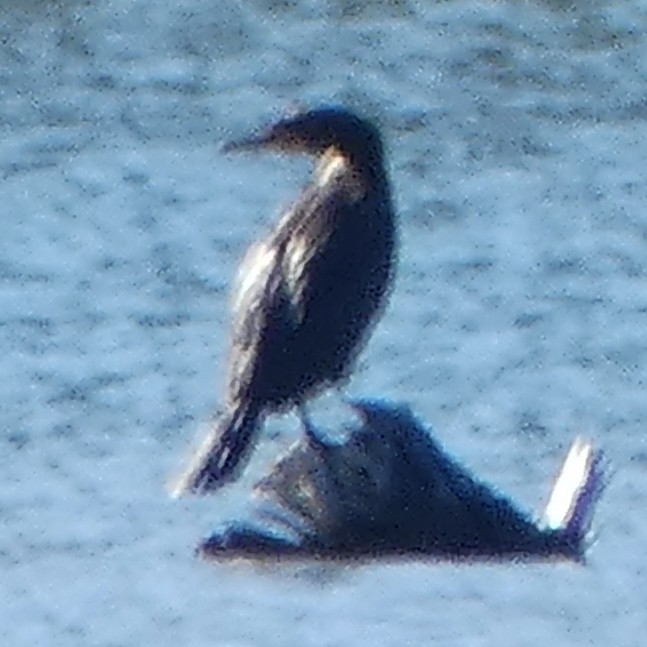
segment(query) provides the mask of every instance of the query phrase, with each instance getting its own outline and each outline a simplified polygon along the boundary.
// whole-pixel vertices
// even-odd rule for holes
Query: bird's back
[[[396,233],[387,182],[369,187],[360,184],[352,174],[341,172],[326,182],[312,185],[285,215],[265,241],[260,243],[243,266],[235,311],[231,354],[229,392],[230,400],[251,398],[273,408],[291,405],[311,392],[344,378],[385,303],[393,273]]]

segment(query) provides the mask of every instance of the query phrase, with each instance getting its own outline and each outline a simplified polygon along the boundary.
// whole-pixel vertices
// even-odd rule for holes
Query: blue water
[[[1,472],[0,635],[3,645],[313,646],[436,645],[640,645],[647,629],[645,564],[647,487],[645,368],[647,364],[647,32],[647,5],[637,0],[598,2],[294,2],[52,2],[3,2],[0,8],[0,355]],[[349,392],[408,402],[451,452],[528,508],[540,510],[565,450],[576,433],[588,435],[605,448],[616,473],[595,518],[599,537],[586,567],[550,564],[378,564],[352,569],[205,564],[192,557],[195,542],[245,507],[245,487],[296,435],[292,418],[273,420],[245,481],[214,498],[169,502],[163,484],[196,433],[217,412],[228,329],[228,289],[243,251],[289,201],[309,173],[306,160],[223,156],[218,147],[224,138],[243,134],[296,104],[344,103],[376,119],[387,139],[403,239],[398,283],[389,309],[365,353]]]

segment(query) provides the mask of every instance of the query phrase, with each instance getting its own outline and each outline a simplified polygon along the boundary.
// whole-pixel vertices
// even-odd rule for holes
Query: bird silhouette
[[[211,492],[237,477],[247,462],[256,443],[263,418],[269,413],[295,408],[313,442],[319,442],[304,407],[304,402],[315,394],[348,378],[355,360],[387,302],[394,275],[397,244],[397,232],[381,137],[377,128],[367,120],[342,108],[323,108],[304,112],[275,123],[259,134],[224,146],[224,151],[274,150],[312,155],[318,160],[312,181],[264,239],[250,247],[242,264],[233,297],[233,320],[226,392],[222,413],[172,487],[174,495]]]

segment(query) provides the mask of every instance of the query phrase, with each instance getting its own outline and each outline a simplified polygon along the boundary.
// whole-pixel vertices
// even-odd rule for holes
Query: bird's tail
[[[205,494],[213,492],[236,478],[250,457],[253,446],[253,440],[259,425],[260,411],[255,407],[241,405],[237,407],[232,407],[220,417],[214,428],[210,430],[190,457],[188,463],[179,474],[171,478],[168,488],[171,496],[178,497],[188,494]]]

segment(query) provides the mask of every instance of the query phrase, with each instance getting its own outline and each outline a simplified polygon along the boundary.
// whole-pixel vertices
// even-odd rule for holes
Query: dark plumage
[[[371,123],[344,109],[318,109],[280,121],[258,136],[225,146],[225,151],[265,149],[309,153],[319,160],[313,180],[264,240],[252,246],[243,262],[234,296],[232,341],[224,412],[176,485],[175,493],[212,491],[236,477],[251,453],[263,416],[271,412],[297,406],[308,433],[312,433],[301,406],[312,394],[347,377],[356,358],[385,304],[394,273],[396,230],[380,132]]]

